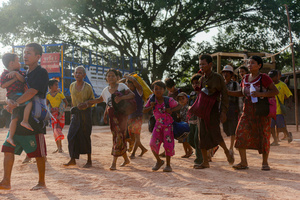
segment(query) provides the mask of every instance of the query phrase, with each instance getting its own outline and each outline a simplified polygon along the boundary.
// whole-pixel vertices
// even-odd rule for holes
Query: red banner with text
[[[50,73],[60,73],[60,68],[59,64],[60,58],[60,53],[46,53],[42,54],[41,62],[41,66],[47,70],[49,74]]]

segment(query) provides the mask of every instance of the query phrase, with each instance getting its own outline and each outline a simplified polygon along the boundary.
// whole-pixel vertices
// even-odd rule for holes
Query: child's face
[[[179,98],[178,96],[178,101],[181,106],[185,106],[188,102],[188,98],[185,96],[180,96]]]
[[[135,89],[135,87],[133,83],[131,82],[126,81],[126,84],[131,91],[134,91]]]
[[[156,97],[162,97],[165,91],[165,89],[164,88],[157,85],[154,85],[153,91]]]
[[[168,86],[167,88],[168,92],[173,93],[175,92],[175,86],[174,86],[170,88]]]
[[[198,87],[200,87],[200,84],[198,80],[193,80],[192,82],[192,86],[194,90]]]
[[[54,92],[58,91],[58,86],[59,88],[58,83],[59,82],[55,82],[51,87],[50,85],[50,89],[53,93]]]
[[[241,77],[242,79],[246,73],[247,72],[243,69],[239,69],[239,73]]]
[[[25,64],[29,66],[37,64],[39,60],[41,57],[41,55],[36,54],[33,47],[25,47],[24,54],[24,60]]]
[[[74,77],[76,81],[82,81],[85,77],[86,75],[83,69],[77,68],[74,73]]]
[[[19,60],[20,59],[16,56],[15,60],[10,62],[9,66],[10,70],[20,70],[21,64],[20,66]]]
[[[108,84],[113,84],[117,83],[118,79],[118,75],[117,77],[116,74],[114,72],[110,71],[107,75],[106,78],[106,82],[107,80]]]

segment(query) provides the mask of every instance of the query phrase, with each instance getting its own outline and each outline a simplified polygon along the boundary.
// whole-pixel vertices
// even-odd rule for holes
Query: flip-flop
[[[201,169],[210,168],[210,166],[209,165],[205,165],[202,164],[198,165],[194,165],[194,169]]]
[[[271,169],[269,165],[262,165],[262,166],[261,170],[265,171],[269,171]]]
[[[246,166],[240,164],[239,164],[232,166],[232,167],[237,170],[241,170],[250,169],[248,168],[250,167]]]
[[[291,132],[288,132],[288,143],[291,143],[293,141],[293,137]]]
[[[166,166],[163,170],[163,172],[172,172],[172,168],[170,166]]]
[[[279,146],[281,144],[275,143],[274,142],[269,145],[271,146]]]

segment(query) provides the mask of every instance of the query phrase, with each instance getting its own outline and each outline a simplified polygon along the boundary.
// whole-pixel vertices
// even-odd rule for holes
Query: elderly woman
[[[273,83],[271,78],[267,75],[259,72],[263,66],[263,62],[261,57],[257,56],[252,56],[248,63],[248,67],[250,74],[245,75],[241,83],[241,91],[228,91],[229,95],[238,97],[245,96],[243,111],[241,118],[240,118],[236,132],[236,140],[235,147],[238,148],[241,159],[241,162],[238,164],[233,166],[233,168],[241,170],[242,169],[248,169],[248,164],[246,154],[246,149],[253,149],[258,150],[259,153],[262,154],[262,170],[270,170],[268,162],[268,158],[270,147],[270,134],[271,136],[270,128],[271,118],[266,116],[259,116],[255,114],[256,110],[255,103],[252,104],[251,97],[273,97],[278,94],[278,90]],[[256,90],[250,93],[250,85],[254,86]],[[259,89],[262,88],[262,91]]]

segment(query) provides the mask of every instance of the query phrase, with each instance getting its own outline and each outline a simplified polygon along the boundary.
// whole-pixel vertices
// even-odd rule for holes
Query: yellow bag
[[[139,83],[142,86],[143,90],[143,98],[144,102],[146,102],[149,96],[153,93],[152,91],[147,84],[141,77],[136,74],[131,74]]]

